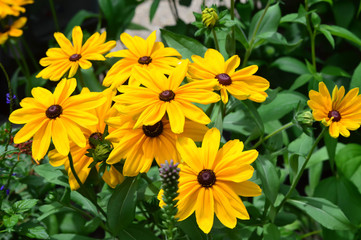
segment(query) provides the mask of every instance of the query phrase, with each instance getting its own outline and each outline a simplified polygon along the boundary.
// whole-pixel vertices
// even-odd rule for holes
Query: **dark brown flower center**
[[[337,122],[341,120],[341,116],[339,112],[335,110],[333,110],[329,112],[328,115],[329,118],[333,117],[332,121],[335,122]]]
[[[149,137],[156,137],[160,135],[163,131],[163,125],[162,121],[160,121],[153,125],[143,125],[142,129],[143,129],[144,134]]]
[[[82,56],[79,54],[73,54],[73,55],[69,57],[69,60],[73,62],[78,61]]]
[[[138,63],[143,65],[147,65],[152,62],[152,58],[149,56],[144,56],[138,59]]]
[[[159,99],[163,101],[168,101],[168,102],[174,99],[175,97],[175,93],[171,90],[166,90],[162,92],[159,95]]]
[[[94,149],[96,146],[92,143],[98,141],[102,141],[102,133],[98,132],[95,132],[91,134],[89,138],[89,145],[92,146],[90,147]]]
[[[54,119],[58,117],[62,114],[63,110],[61,106],[59,105],[53,105],[49,107],[46,111],[46,116],[51,119]]]
[[[229,75],[225,73],[221,73],[221,74],[216,75],[216,77],[215,77],[221,85],[229,85],[233,82],[232,81]]]
[[[215,174],[212,170],[208,169],[204,169],[198,174],[197,178],[198,182],[203,186],[201,187],[205,187],[207,188],[212,186],[216,182],[216,178]]]

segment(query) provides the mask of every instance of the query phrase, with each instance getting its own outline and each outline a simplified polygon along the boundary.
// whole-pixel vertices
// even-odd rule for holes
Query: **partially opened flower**
[[[4,44],[10,36],[11,37],[19,37],[23,34],[23,30],[20,29],[26,24],[27,20],[27,18],[25,17],[21,17],[12,23],[11,25],[5,26],[3,30],[1,31],[0,32],[0,45]]]
[[[361,123],[361,95],[358,95],[359,91],[359,88],[352,88],[345,96],[345,88],[342,86],[339,88],[335,86],[332,93],[332,98],[326,86],[323,82],[319,82],[319,91],[310,90],[309,95],[310,100],[307,102],[312,111],[313,116],[316,121],[321,121],[324,125],[329,127],[329,133],[333,138],[337,138],[340,134],[345,137],[351,136],[349,130],[355,130],[359,128]]]
[[[121,85],[129,78],[129,84],[134,85],[139,84],[133,74],[135,66],[136,66],[148,69],[156,69],[163,73],[168,75],[172,72],[174,68],[179,62],[180,55],[177,50],[169,47],[164,47],[163,42],[155,42],[156,38],[156,33],[154,30],[147,39],[136,36],[132,37],[127,33],[121,33],[120,39],[128,49],[125,49],[107,54],[106,57],[121,57],[122,59],[115,63],[108,72],[103,82],[104,86],[115,88]]]
[[[86,145],[83,147],[78,146],[77,144],[71,141],[70,144],[70,151],[73,160],[74,168],[81,182],[84,183],[88,176],[90,172],[91,168],[88,167],[93,163],[94,159],[86,155],[88,149],[94,149],[95,147],[91,142],[92,139],[97,140],[102,140],[104,131],[106,126],[105,119],[109,117],[110,112],[109,111],[112,102],[111,99],[115,93],[109,89],[107,89],[98,95],[103,95],[107,100],[96,108],[91,110],[98,119],[98,123],[92,126],[88,126],[88,128],[82,128],[83,132],[86,139]],[[69,177],[69,183],[72,190],[76,190],[80,187],[76,179],[71,170],[68,157],[61,154],[55,149],[50,151],[48,155],[50,164],[55,167],[59,166],[64,165]],[[102,177],[109,186],[113,188],[118,184],[120,184],[124,179],[123,175],[116,170],[114,166],[111,166],[110,169],[106,169]],[[82,93],[89,93],[89,90],[87,88],[82,90]],[[99,162],[96,166],[98,170],[100,164]]]
[[[80,147],[85,147],[86,143],[86,138],[80,128],[97,124],[98,120],[96,116],[88,111],[104,103],[105,98],[99,96],[99,93],[85,93],[73,96],[70,96],[76,88],[76,79],[64,79],[59,82],[53,93],[46,89],[41,87],[32,88],[32,94],[33,98],[29,97],[23,99],[20,103],[21,108],[14,111],[9,117],[9,121],[16,124],[25,124],[14,137],[14,143],[21,143],[26,141],[33,137],[32,153],[35,160],[39,160],[43,158],[49,147],[51,140],[59,153],[63,155],[68,155],[70,148],[69,139]]]
[[[180,157],[176,147],[176,141],[179,136],[184,136],[192,138],[195,141],[201,141],[208,128],[204,125],[187,120],[185,121],[184,132],[180,135],[173,133],[171,130],[169,121],[163,118],[158,122],[153,125],[144,125],[138,128],[134,129],[134,126],[136,122],[131,116],[123,115],[118,115],[107,120],[108,125],[115,129],[105,138],[110,141],[111,141],[114,147],[107,160],[107,164],[113,164],[125,159],[123,170],[123,174],[126,176],[135,176],[140,173],[147,172],[155,159],[159,166],[167,160],[173,159],[175,163],[180,161]]]
[[[180,169],[179,187],[177,201],[178,212],[176,216],[181,221],[187,218],[194,212],[196,217],[197,224],[203,232],[209,233],[213,225],[214,213],[222,224],[229,228],[235,228],[238,219],[250,219],[249,215],[242,201],[238,195],[250,197],[261,195],[261,190],[258,185],[248,180],[252,177],[254,169],[250,164],[257,158],[258,154],[256,150],[243,151],[243,143],[238,140],[234,140],[228,141],[219,151],[220,133],[216,128],[211,128],[206,134],[202,143],[202,147],[198,148],[192,140],[188,138],[180,138],[177,143],[177,148],[184,163],[179,165]]]
[[[190,64],[188,73],[192,81],[215,79],[215,83],[214,90],[220,90],[221,96],[223,103],[228,103],[228,92],[236,98],[240,100],[249,99],[256,102],[264,102],[268,94],[264,92],[271,86],[267,80],[259,76],[253,75],[258,71],[258,66],[254,65],[236,71],[236,69],[240,64],[240,58],[236,55],[233,56],[226,61],[225,61],[223,56],[216,50],[212,49],[208,49],[205,54],[204,58],[196,55],[192,56],[193,63]]]
[[[210,123],[209,117],[204,113],[202,109],[192,104],[193,102],[203,104],[213,103],[219,101],[219,96],[206,88],[213,88],[213,81],[207,81],[190,83],[180,86],[186,74],[188,67],[188,59],[178,65],[168,78],[163,74],[156,70],[149,71],[139,68],[136,69],[135,76],[145,87],[129,86],[122,86],[117,89],[124,93],[113,98],[116,103],[115,107],[121,112],[134,116],[140,114],[134,128],[138,128],[142,125],[154,125],[162,119],[166,113],[170,122],[171,130],[175,133],[183,133],[185,118],[192,120],[201,124],[206,124]]]
[[[101,34],[95,33],[83,44],[83,33],[80,27],[78,26],[73,28],[72,37],[73,44],[65,37],[63,33],[57,32],[53,34],[60,47],[61,48],[50,48],[46,53],[47,57],[45,57],[40,60],[40,64],[46,68],[42,70],[37,74],[37,78],[41,77],[45,79],[49,79],[53,81],[58,81],[69,70],[68,77],[73,77],[76,73],[79,67],[83,69],[89,69],[93,64],[88,60],[94,60],[103,61],[106,59],[103,55],[117,45],[115,41],[110,41],[106,42],[106,31]]]

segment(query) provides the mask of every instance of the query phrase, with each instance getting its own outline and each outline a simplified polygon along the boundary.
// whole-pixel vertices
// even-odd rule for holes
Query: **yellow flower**
[[[151,166],[154,158],[159,166],[167,160],[173,159],[174,162],[180,162],[179,154],[176,149],[176,141],[179,136],[183,136],[190,137],[196,141],[201,141],[205,133],[209,129],[205,126],[188,120],[185,121],[184,132],[180,135],[175,134],[171,131],[169,121],[165,119],[162,119],[153,125],[143,125],[142,127],[134,129],[135,121],[131,116],[123,115],[118,115],[107,120],[108,125],[115,129],[105,138],[110,141],[111,141],[114,147],[107,160],[107,164],[113,164],[125,159],[123,170],[123,174],[126,176],[135,176],[140,173],[147,172]]]
[[[196,55],[191,56],[194,63],[190,63],[189,72],[190,80],[196,80],[215,79],[215,90],[220,90],[223,103],[228,103],[228,95],[227,91],[236,98],[240,100],[249,99],[256,102],[262,102],[266,100],[267,95],[264,91],[269,88],[269,82],[263,77],[252,75],[258,71],[258,66],[254,65],[247,67],[237,71],[236,70],[240,63],[240,58],[236,55],[233,56],[225,62],[223,56],[217,51],[213,49],[208,49],[205,54],[204,58]]]
[[[86,139],[86,143],[85,147],[80,147],[72,141],[70,144],[70,153],[71,153],[74,165],[74,168],[81,182],[84,183],[88,176],[90,172],[91,168],[88,166],[93,162],[93,158],[85,155],[88,149],[95,148],[90,142],[89,139],[102,139],[106,125],[104,120],[111,116],[111,112],[109,111],[112,102],[111,98],[114,96],[115,92],[109,90],[111,89],[107,89],[102,92],[104,93],[98,93],[103,95],[107,100],[101,105],[91,111],[97,118],[98,122],[96,125],[90,126],[86,129],[82,129]],[[64,165],[69,177],[69,183],[72,190],[76,190],[80,187],[75,178],[70,168],[68,156],[63,155],[58,153],[59,152],[55,149],[50,151],[48,155],[50,164],[55,167],[59,166]],[[110,166],[109,172],[107,168],[102,177],[109,186],[113,188],[118,184],[120,184],[124,179],[123,175],[119,172],[118,172],[114,166]],[[89,90],[87,88],[83,88],[82,93],[89,93]],[[99,170],[100,162],[96,166],[97,170]]]
[[[0,19],[2,19],[6,17],[8,15],[19,16],[20,12],[23,13],[25,12],[25,8],[21,7],[24,5],[29,4],[31,4],[35,1],[31,0],[0,0]]]
[[[168,75],[172,72],[174,68],[179,62],[180,55],[177,50],[169,47],[164,47],[163,42],[155,42],[156,38],[156,33],[154,30],[146,40],[137,36],[132,37],[127,33],[121,33],[120,39],[128,49],[125,49],[107,54],[106,57],[121,57],[122,59],[115,63],[108,72],[103,82],[103,85],[108,87],[115,88],[121,85],[129,78],[129,84],[132,85],[140,84],[133,75],[135,66],[141,67],[147,69],[156,69]]]
[[[179,188],[179,194],[176,199],[177,203],[178,212],[176,216],[181,221],[189,217],[195,211],[196,220],[198,225],[203,232],[209,233],[212,227],[215,213],[222,224],[229,228],[235,228],[238,219],[249,219],[248,213],[242,201],[238,195],[250,197],[251,196],[257,196],[261,194],[261,190],[258,185],[247,180],[252,177],[254,170],[250,164],[257,158],[258,154],[256,150],[243,151],[243,143],[238,140],[234,140],[228,141],[219,151],[220,133],[216,128],[211,128],[205,135],[202,143],[202,147],[198,148],[192,140],[188,138],[180,138],[177,143],[177,148],[184,163],[179,165],[180,169]]]
[[[205,8],[202,12],[202,20],[203,24],[207,27],[213,27],[219,19],[216,10],[212,8]]]
[[[27,18],[26,17],[22,17],[13,22],[13,24],[9,26],[5,26],[4,30],[0,32],[0,45],[4,44],[10,36],[11,37],[19,37],[23,34],[23,30],[20,29],[26,24],[27,20]]]
[[[54,33],[54,36],[60,47],[61,48],[50,48],[46,53],[47,57],[45,57],[40,60],[40,64],[45,68],[37,74],[37,78],[41,77],[45,79],[49,79],[53,81],[57,81],[69,70],[68,78],[73,77],[76,73],[79,66],[83,69],[88,69],[93,65],[89,60],[105,61],[105,57],[102,55],[112,49],[116,44],[115,40],[106,42],[106,31],[101,34],[95,33],[83,44],[83,33],[80,26],[73,27],[72,36],[73,45],[62,33],[58,32]]]
[[[309,96],[310,100],[307,102],[312,111],[313,116],[316,121],[321,121],[324,125],[329,127],[329,133],[333,138],[337,138],[340,134],[345,137],[351,136],[349,130],[355,130],[359,128],[361,123],[361,95],[358,95],[359,91],[359,88],[352,88],[345,96],[345,90],[342,85],[339,90],[335,85],[332,94],[332,99],[326,86],[323,82],[319,82],[319,92],[312,90],[309,92]]]
[[[71,96],[76,87],[76,79],[72,79],[63,79],[56,87],[53,94],[47,89],[40,87],[33,88],[31,93],[33,98],[29,97],[25,98],[20,102],[21,108],[14,111],[9,117],[9,121],[16,124],[25,124],[14,137],[14,143],[18,144],[26,141],[33,137],[32,153],[34,159],[39,160],[43,158],[49,147],[51,139],[57,151],[63,155],[67,155],[70,149],[69,138],[80,147],[85,147],[86,140],[80,126],[89,126],[97,124],[98,120],[95,116],[87,111],[101,105],[106,99],[100,98],[98,93],[87,93]]]
[[[141,68],[137,68],[134,74],[137,79],[146,87],[128,86],[122,86],[118,87],[119,91],[124,93],[113,98],[116,103],[115,107],[121,112],[134,116],[140,114],[134,128],[137,128],[142,125],[153,125],[160,121],[164,116],[167,113],[171,128],[174,133],[183,133],[184,122],[186,118],[201,124],[208,124],[210,121],[209,117],[198,107],[192,104],[192,102],[203,104],[207,104],[219,101],[219,96],[215,93],[201,88],[211,87],[215,84],[211,81],[206,81],[190,83],[180,86],[186,74],[188,67],[188,59],[178,65],[168,78],[160,72],[156,70],[150,71]]]

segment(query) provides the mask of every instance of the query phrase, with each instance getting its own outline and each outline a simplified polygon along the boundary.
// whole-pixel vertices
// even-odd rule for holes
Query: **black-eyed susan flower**
[[[23,30],[21,28],[26,24],[27,20],[27,18],[25,17],[21,17],[15,21],[10,25],[4,27],[0,32],[0,45],[4,44],[10,36],[11,37],[19,37],[23,34]]]
[[[143,125],[154,125],[162,119],[167,113],[171,129],[174,133],[182,133],[184,128],[185,118],[192,120],[201,124],[206,124],[210,123],[210,118],[198,107],[191,103],[194,102],[202,104],[207,104],[216,102],[220,99],[218,94],[214,93],[208,89],[213,87],[214,81],[205,81],[185,84],[180,86],[186,74],[188,67],[188,59],[177,66],[168,78],[163,74],[156,70],[149,71],[139,68],[137,68],[134,74],[136,79],[140,81],[143,86],[119,86],[117,90],[124,93],[113,98],[116,103],[115,107],[121,112],[135,116],[140,115],[134,127],[137,128]]]
[[[133,74],[135,66],[141,67],[147,69],[156,69],[164,74],[169,75],[173,70],[175,66],[179,63],[179,59],[181,56],[178,51],[170,47],[164,47],[163,42],[156,42],[156,32],[154,31],[146,39],[136,36],[132,37],[127,33],[122,33],[119,40],[129,49],[125,49],[107,54],[106,57],[121,57],[122,59],[115,63],[108,72],[103,82],[104,86],[115,88],[121,85],[129,78],[129,85],[139,85],[139,82],[135,79]]]
[[[307,102],[312,111],[313,116],[316,121],[321,121],[324,125],[329,127],[329,133],[333,138],[337,138],[340,134],[345,137],[351,136],[349,130],[355,130],[359,128],[361,123],[361,95],[358,95],[359,91],[359,88],[352,88],[345,96],[345,88],[342,86],[339,88],[335,86],[332,93],[332,99],[326,86],[323,82],[319,82],[319,91],[310,90],[309,95],[310,100]]]
[[[112,112],[109,111],[112,101],[111,99],[115,93],[109,89],[103,91],[103,96],[107,99],[104,103],[91,111],[98,119],[98,124],[82,129],[86,140],[86,146],[81,147],[71,141],[70,144],[70,151],[73,160],[74,168],[81,182],[84,183],[88,176],[91,169],[89,166],[93,163],[94,159],[86,155],[88,149],[95,149],[96,145],[92,144],[92,140],[100,141],[103,140],[103,135],[106,125],[104,120],[110,117]],[[68,157],[58,153],[56,149],[52,150],[48,155],[50,164],[55,167],[64,165],[69,177],[69,184],[72,190],[76,190],[80,187],[71,170]],[[105,170],[102,177],[109,186],[113,188],[124,180],[123,176],[114,166],[110,166],[110,168]],[[87,88],[83,88],[82,93],[90,93]],[[99,170],[100,161],[96,166],[97,170]]]
[[[19,16],[20,13],[24,13],[25,12],[25,8],[22,6],[27,4],[31,4],[35,1],[31,0],[0,0],[0,17],[1,19],[4,18],[9,15],[18,16]]]
[[[123,170],[123,174],[126,176],[135,176],[141,173],[148,172],[154,158],[159,166],[167,160],[173,159],[175,162],[179,162],[180,158],[179,154],[176,148],[176,141],[179,136],[185,136],[190,137],[196,141],[201,141],[205,133],[209,129],[204,125],[187,120],[185,121],[184,132],[180,135],[174,134],[171,130],[169,121],[164,118],[152,125],[144,125],[138,128],[134,129],[134,126],[136,122],[131,116],[119,114],[120,115],[107,119],[107,124],[114,129],[106,138],[107,140],[111,141],[114,147],[107,160],[107,164],[114,164],[121,161],[123,159],[125,159]]]
[[[21,143],[26,141],[33,137],[32,153],[35,160],[41,160],[48,150],[51,140],[59,153],[63,155],[68,155],[70,149],[69,138],[80,147],[85,147],[86,143],[86,139],[81,129],[81,126],[85,127],[97,124],[98,120],[94,114],[87,112],[91,109],[95,108],[104,103],[105,99],[97,93],[87,93],[71,96],[76,87],[76,79],[64,79],[59,82],[53,93],[46,89],[41,87],[32,88],[32,97],[24,98],[20,103],[21,108],[14,111],[9,117],[9,121],[16,124],[25,124],[14,137],[14,143]]]
[[[269,82],[265,79],[259,76],[253,75],[258,71],[258,66],[254,65],[236,71],[236,69],[240,63],[240,58],[236,55],[233,56],[226,61],[224,59],[222,55],[216,50],[212,49],[208,49],[205,54],[204,58],[196,55],[192,56],[193,63],[190,64],[188,73],[191,80],[208,80],[212,79],[216,80],[214,90],[220,90],[221,96],[223,103],[228,103],[228,92],[236,98],[240,100],[249,99],[256,102],[264,102],[268,94],[264,92],[269,88]]]
[[[176,216],[181,221],[187,218],[194,212],[198,226],[204,233],[209,233],[213,225],[214,213],[222,224],[229,228],[235,228],[238,219],[249,219],[249,215],[242,201],[238,195],[250,197],[261,195],[261,190],[258,185],[248,180],[252,177],[254,169],[250,164],[257,158],[258,154],[256,150],[243,151],[243,143],[238,140],[234,140],[228,141],[219,151],[220,133],[216,128],[209,129],[204,137],[201,148],[198,148],[192,140],[188,138],[180,138],[177,143],[177,148],[184,163],[179,165],[180,169],[179,188],[179,194],[176,199],[178,211]]]
[[[105,61],[104,54],[112,49],[116,44],[115,40],[106,42],[106,31],[101,34],[95,33],[83,44],[83,33],[80,27],[77,26],[72,29],[72,43],[65,37],[63,33],[57,32],[53,34],[60,48],[50,48],[46,53],[47,57],[45,57],[40,60],[40,65],[46,68],[38,73],[36,77],[40,77],[54,81],[58,81],[69,70],[68,77],[73,77],[76,73],[79,67],[83,69],[88,69],[93,65],[89,60]]]

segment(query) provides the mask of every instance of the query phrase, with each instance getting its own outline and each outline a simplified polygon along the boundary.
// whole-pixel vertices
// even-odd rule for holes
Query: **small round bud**
[[[202,12],[202,21],[205,26],[210,28],[214,27],[219,18],[217,12],[212,8],[205,8]]]

